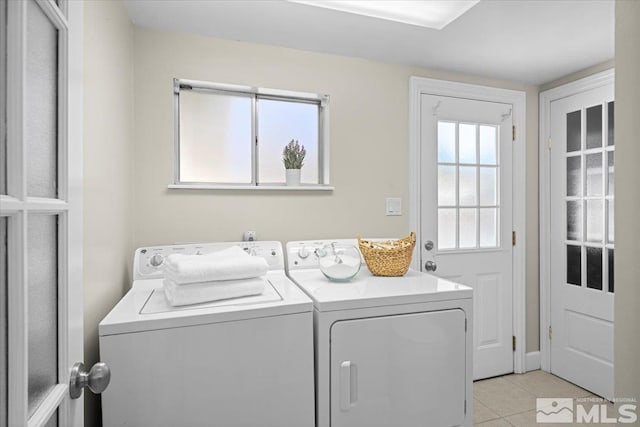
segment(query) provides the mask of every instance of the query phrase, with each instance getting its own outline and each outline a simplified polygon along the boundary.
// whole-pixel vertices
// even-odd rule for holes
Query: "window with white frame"
[[[305,146],[306,154],[301,172],[301,185],[305,187],[327,187],[329,183],[328,146],[328,95],[323,95],[178,79],[174,79],[175,172],[174,186],[234,188],[239,187],[277,187],[285,184],[285,169],[282,158],[284,147],[293,139]]]

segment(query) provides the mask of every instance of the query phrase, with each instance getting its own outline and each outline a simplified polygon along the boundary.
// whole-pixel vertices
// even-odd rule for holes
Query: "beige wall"
[[[637,187],[640,180],[640,97],[640,49],[637,44],[640,39],[640,1],[620,1],[616,1],[616,67],[615,116],[616,166],[616,210],[615,215],[616,231],[615,235],[616,247],[615,265],[616,283],[615,308],[615,393],[617,397],[634,397],[640,401],[640,308],[640,269],[638,243],[640,239],[640,223],[638,219],[640,208],[640,192]]]
[[[84,310],[85,364],[90,366],[98,360],[98,345],[97,326],[100,321],[121,297],[130,284],[128,269],[131,261],[133,190],[132,179],[133,149],[133,28],[128,19],[122,3],[107,1],[87,1],[84,6],[85,45],[84,50],[85,73],[84,78]],[[99,398],[85,391],[85,426],[100,426]]]
[[[191,241],[240,240],[244,230],[256,230],[260,240],[282,240],[340,237],[361,235],[398,236],[408,233],[408,82],[411,75],[460,81],[527,91],[527,288],[528,306],[527,351],[538,350],[538,158],[537,151],[538,87],[514,83],[324,54],[175,33],[135,28],[135,168],[134,239],[135,246]],[[336,187],[334,192],[288,192],[167,190],[173,176],[173,132],[172,81],[173,77],[331,94],[331,183]],[[405,215],[387,218],[384,213],[385,197],[402,197]]]

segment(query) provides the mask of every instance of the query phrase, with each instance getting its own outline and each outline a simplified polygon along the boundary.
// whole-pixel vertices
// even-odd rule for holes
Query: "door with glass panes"
[[[82,399],[71,399],[69,381],[74,360],[82,360],[82,239],[81,196],[82,188],[81,101],[82,45],[80,36],[82,29],[82,3],[63,0],[0,0],[0,366],[0,425],[19,426],[82,426]]]
[[[605,398],[613,398],[614,266],[614,157],[615,150],[614,131],[614,86],[611,84],[551,102],[550,111],[550,286],[551,316],[550,325],[551,351],[551,372]]]
[[[474,291],[473,321],[474,345],[473,358],[474,364],[473,379],[480,379],[513,372],[512,263],[512,105],[508,104],[430,95],[421,95],[421,221],[423,270],[472,287]]]

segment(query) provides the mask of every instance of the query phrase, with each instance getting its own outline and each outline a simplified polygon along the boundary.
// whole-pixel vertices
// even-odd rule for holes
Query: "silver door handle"
[[[83,387],[87,387],[95,394],[100,394],[106,389],[110,381],[110,369],[107,364],[103,362],[99,362],[93,365],[91,369],[87,372],[83,363],[81,362],[76,362],[71,371],[69,386],[69,392],[72,399],[80,398]]]
[[[437,269],[437,264],[433,261],[427,261],[425,264],[425,270],[427,271],[431,271],[435,272]]]
[[[428,240],[425,244],[424,246],[427,251],[431,251],[434,247],[434,242],[430,240]]]

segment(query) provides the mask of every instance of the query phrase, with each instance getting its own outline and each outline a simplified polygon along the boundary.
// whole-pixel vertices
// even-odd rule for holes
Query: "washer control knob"
[[[299,249],[298,254],[299,258],[304,259],[306,259],[309,255],[309,253],[305,246],[303,246]]]
[[[159,254],[156,254],[151,257],[149,263],[150,261],[151,266],[156,267],[158,267],[163,264],[164,258],[163,260],[163,256]]]

